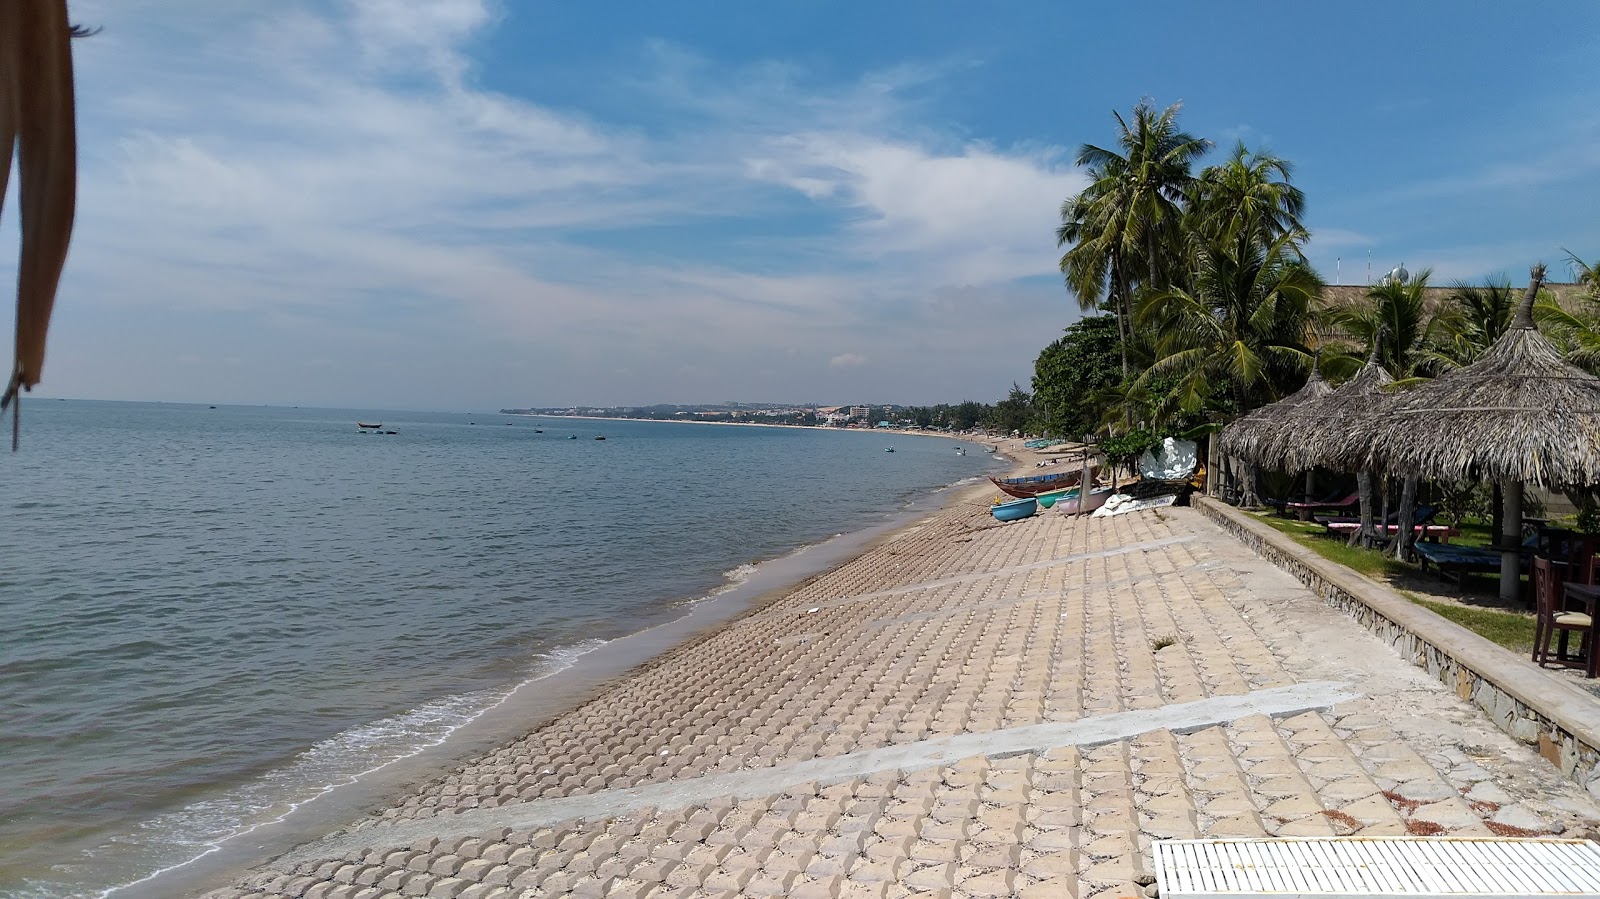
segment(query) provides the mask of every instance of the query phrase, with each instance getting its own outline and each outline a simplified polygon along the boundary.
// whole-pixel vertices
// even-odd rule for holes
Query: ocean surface
[[[521,683],[556,673],[594,646],[678,617],[692,604],[738,583],[758,563],[883,521],[934,490],[985,473],[994,462],[973,444],[962,458],[950,440],[867,433],[459,414],[27,400],[20,454],[0,454],[0,615],[0,897],[96,896],[188,859],[365,771],[439,743]],[[356,419],[381,421],[397,435],[360,434]]]

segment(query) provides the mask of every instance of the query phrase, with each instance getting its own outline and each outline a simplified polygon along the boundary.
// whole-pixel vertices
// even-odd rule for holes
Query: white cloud
[[[74,14],[107,30],[77,47],[83,139],[80,216],[62,309],[145,310],[152,333],[120,331],[114,339],[162,345],[156,328],[180,328],[187,342],[239,347],[239,378],[219,384],[254,402],[283,399],[249,361],[299,355],[296,368],[354,394],[380,383],[404,402],[413,385],[373,378],[379,361],[329,352],[347,342],[406,351],[434,403],[462,402],[498,385],[485,360],[500,352],[547,394],[532,397],[521,386],[507,401],[694,401],[752,389],[771,399],[898,384],[906,400],[933,400],[956,388],[982,397],[1027,372],[1036,340],[996,323],[994,303],[1008,304],[1013,318],[1059,327],[1070,312],[1059,291],[1011,291],[1012,280],[1053,270],[1055,210],[1082,182],[1058,150],[950,142],[915,125],[914,107],[899,92],[937,82],[939,68],[907,65],[819,88],[797,67],[774,61],[731,73],[672,46],[658,46],[653,70],[621,77],[617,88],[645,91],[683,117],[681,129],[646,133],[628,122],[473,87],[470,47],[500,20],[496,8],[480,0],[346,0],[331,13],[300,4],[196,3],[188,14],[152,0],[85,3]],[[181,398],[153,352],[130,379],[88,329],[61,328],[58,357],[81,367],[66,382],[79,395]],[[719,248],[657,248],[634,230],[724,222],[756,226]],[[925,349],[956,337],[1015,343],[1017,351],[955,364],[926,358]],[[871,334],[874,366],[857,352],[833,355],[826,380],[816,380],[817,348],[857,342]],[[830,224],[782,227],[795,197],[834,217]]]
[[[944,153],[904,142],[892,142],[865,135],[810,133],[777,138],[768,144],[769,154],[747,162],[751,175],[783,184],[815,200],[834,199],[862,213],[852,227],[851,252],[874,259],[901,254],[919,254],[936,263],[938,274],[957,283],[992,283],[1054,271],[1054,231],[1060,201],[1084,187],[1084,176],[1068,166],[1059,151],[1003,153],[975,143]]]

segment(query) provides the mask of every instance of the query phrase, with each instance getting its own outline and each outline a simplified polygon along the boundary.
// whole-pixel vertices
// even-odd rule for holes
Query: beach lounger
[[[1459,535],[1460,531],[1445,525],[1432,525],[1420,524],[1414,526],[1413,532],[1418,538],[1432,542],[1447,543],[1450,537]],[[1360,528],[1359,521],[1331,521],[1324,524],[1329,532],[1346,536]],[[1398,532],[1398,524],[1381,525],[1386,535],[1391,536]]]
[[[1502,554],[1496,551],[1475,547],[1435,543],[1418,542],[1412,548],[1425,572],[1431,564],[1436,567],[1442,577],[1454,575],[1459,586],[1465,588],[1465,575],[1472,573],[1491,573],[1500,571]]]
[[[1341,526],[1352,524],[1359,524],[1360,518],[1352,516],[1317,516],[1314,520],[1328,528],[1330,533],[1341,531],[1347,534],[1355,528],[1345,528]],[[1413,525],[1428,525],[1438,515],[1439,509],[1431,505],[1421,504],[1414,509]],[[1385,520],[1384,525],[1390,528],[1388,532],[1392,534],[1398,523],[1399,511],[1390,514]]]
[[[1325,502],[1286,502],[1283,507],[1286,511],[1291,510],[1295,511],[1328,509],[1333,510],[1353,510],[1359,506],[1359,493],[1352,493],[1338,500]]]

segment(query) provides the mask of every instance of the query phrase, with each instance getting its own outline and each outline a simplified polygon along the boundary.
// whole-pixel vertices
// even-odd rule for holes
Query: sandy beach
[[[209,895],[212,899],[526,896],[1137,897],[1149,882],[1153,839],[1245,835],[1582,835],[1600,826],[1600,811],[1586,794],[1456,696],[1191,509],[1177,507],[1097,520],[1048,512],[1003,526],[986,514],[992,486],[963,488],[949,503],[842,564],[653,659],[528,733],[435,778],[340,832],[301,847]],[[1029,474],[1038,458],[1009,440],[1001,448]]]

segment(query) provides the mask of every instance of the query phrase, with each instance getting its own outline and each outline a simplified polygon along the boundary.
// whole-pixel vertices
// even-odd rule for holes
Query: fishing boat
[[[991,507],[991,514],[998,521],[1006,522],[1018,520],[1032,516],[1036,513],[1038,505],[1037,499],[1031,497],[1003,503],[997,503]]]
[[[603,441],[607,439],[605,436],[601,435],[600,436],[596,436],[594,439],[598,441]]]
[[[966,451],[964,447],[959,447],[959,446],[955,448],[956,455],[961,456],[966,456]]]
[[[1069,487],[1040,493],[1035,496],[1041,508],[1050,509],[1059,501],[1068,497],[1075,498],[1077,494],[1077,487]]]
[[[572,440],[576,440],[577,438],[578,440],[577,435],[570,435],[567,439]]]
[[[989,478],[996,487],[1009,495],[1020,498],[1032,498],[1041,493],[1059,490],[1077,485],[1081,477],[1081,470],[1075,469],[1054,474],[1002,479],[993,477]],[[1091,477],[1096,470],[1091,468]]]
[[[1080,508],[1079,491],[1072,490],[1070,495],[1062,498],[1055,503],[1056,507],[1064,514],[1076,514],[1082,511],[1093,511],[1102,507],[1113,493],[1112,487],[1103,487],[1093,489],[1089,492],[1086,510]]]
[[[358,421],[357,424],[358,428],[365,429],[379,430],[383,428],[383,423],[370,423]]]
[[[892,447],[887,447],[885,448],[885,452],[891,453],[895,452],[895,451],[894,447],[890,446]]]

